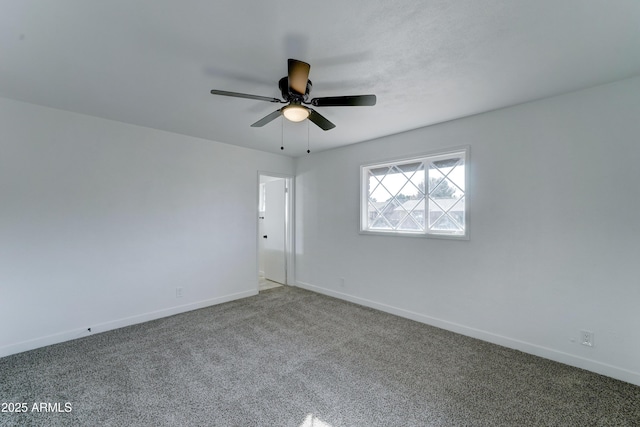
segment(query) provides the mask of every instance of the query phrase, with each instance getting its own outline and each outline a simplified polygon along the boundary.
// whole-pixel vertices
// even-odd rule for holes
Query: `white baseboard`
[[[444,320],[381,303],[299,281],[296,282],[298,287],[333,297],[423,323],[460,334],[492,343],[565,364],[583,369],[640,386],[640,373],[585,358],[549,348],[533,344]]]
[[[99,324],[91,325],[91,333],[85,328],[70,330],[54,334],[7,345],[0,347],[0,357],[4,357],[10,355],[87,336],[153,320],[170,316],[247,297],[257,295],[258,289],[237,293],[215,298],[191,303],[146,313],[110,321]]]

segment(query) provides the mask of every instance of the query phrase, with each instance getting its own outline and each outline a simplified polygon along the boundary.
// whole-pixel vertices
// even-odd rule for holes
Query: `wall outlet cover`
[[[581,332],[580,330],[580,342],[581,344],[586,346],[593,347],[594,343],[594,333],[591,331],[582,330]]]

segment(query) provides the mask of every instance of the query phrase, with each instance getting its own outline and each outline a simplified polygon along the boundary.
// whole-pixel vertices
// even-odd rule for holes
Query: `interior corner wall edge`
[[[0,356],[87,335],[89,327],[95,333],[238,298],[257,293],[257,170],[293,174],[293,160],[287,157],[6,99],[0,97],[0,325]],[[177,288],[181,288],[182,296],[177,297]]]
[[[325,152],[316,153],[296,159],[296,279],[301,286],[456,331],[640,385],[640,340],[636,339],[640,319],[637,262],[639,256],[640,162],[640,76],[584,90],[523,104]],[[470,241],[359,234],[359,166],[363,164],[464,145],[470,145],[469,179]],[[584,330],[594,333],[594,346],[582,346],[579,333]]]

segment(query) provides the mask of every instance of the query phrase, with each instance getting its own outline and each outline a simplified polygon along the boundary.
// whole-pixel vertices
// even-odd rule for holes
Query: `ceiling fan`
[[[308,63],[294,59],[288,59],[288,75],[280,79],[278,84],[283,100],[276,98],[219,90],[211,90],[211,94],[251,99],[279,103],[288,104],[250,125],[254,127],[261,127],[272,121],[281,115],[293,122],[299,122],[308,119],[325,131],[332,129],[336,125],[307,105],[312,105],[316,107],[353,106],[372,106],[376,104],[376,95],[358,95],[327,97],[308,99],[312,88],[312,83],[308,78],[310,67]]]

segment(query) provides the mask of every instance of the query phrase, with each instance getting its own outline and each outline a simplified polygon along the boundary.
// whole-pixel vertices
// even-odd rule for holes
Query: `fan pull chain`
[[[309,137],[309,121],[307,118],[307,154],[311,153],[310,152]]]
[[[281,123],[281,145],[280,149],[283,150],[284,150],[283,142],[284,138],[284,116],[282,116]]]

